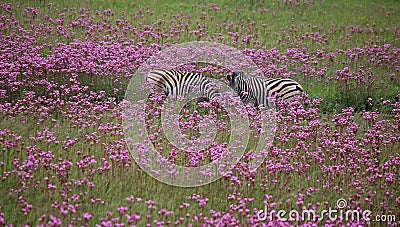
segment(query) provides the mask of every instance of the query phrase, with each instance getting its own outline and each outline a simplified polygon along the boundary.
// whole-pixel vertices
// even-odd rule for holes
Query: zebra
[[[212,85],[210,80],[205,76],[201,74],[197,73],[192,73],[179,71],[175,70],[159,69],[154,69],[147,74],[147,81],[152,88],[152,92],[163,92],[166,96],[170,95],[174,98],[185,97],[192,92],[196,90],[200,92],[201,98],[198,98],[198,101],[205,101],[214,99],[217,96],[218,92]]]
[[[228,86],[233,89],[235,96],[239,96],[244,104],[252,104],[255,106],[263,105],[263,106],[268,108],[275,107],[274,103],[269,100],[270,99],[277,95],[283,100],[290,101],[293,97],[297,95],[301,95],[304,90],[300,84],[294,80],[290,79],[277,78],[275,79],[270,78],[268,79],[264,79],[253,77],[247,77],[241,72],[235,72],[227,75],[227,79],[229,83]]]

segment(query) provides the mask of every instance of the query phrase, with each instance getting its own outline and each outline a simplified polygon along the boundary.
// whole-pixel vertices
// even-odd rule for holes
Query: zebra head
[[[245,84],[246,82],[245,80],[246,78],[243,72],[233,72],[232,74],[228,74],[227,77],[228,82],[229,82],[228,86],[232,88],[235,92],[236,94],[240,94],[242,90],[244,82]]]
[[[252,103],[256,103],[256,101],[253,95],[253,92],[250,87],[246,76],[245,76],[243,72],[233,72],[232,74],[228,74],[227,77],[228,82],[229,82],[228,86],[233,89],[234,93],[234,96],[239,96],[244,104]]]

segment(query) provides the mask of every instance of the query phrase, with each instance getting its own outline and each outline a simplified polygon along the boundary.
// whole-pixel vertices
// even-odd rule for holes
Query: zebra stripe
[[[241,73],[235,73],[235,71],[232,75],[228,74],[227,77],[228,82],[229,80],[229,87],[231,87],[232,88],[234,92],[234,96],[239,96],[243,103],[246,104],[252,103],[256,105],[257,105],[257,101],[254,94],[253,93],[253,89],[251,89],[251,84],[246,81]]]
[[[274,97],[276,93],[283,100],[290,101],[293,97],[297,95],[301,95],[304,90],[301,85],[297,82],[291,79],[284,79],[280,78],[272,79],[262,79],[254,77],[247,77],[242,73],[235,72],[231,75],[228,75],[227,78],[230,87],[234,90],[235,94],[239,96],[244,104],[254,104],[255,106],[262,105],[269,108],[274,106],[274,103],[269,100],[269,99]]]
[[[195,91],[199,91],[201,96],[200,100],[210,100],[217,96],[217,90],[213,88],[210,80],[205,76],[201,74],[184,72],[174,70],[160,69],[155,69],[148,73],[147,77],[147,81],[152,87],[153,92],[164,92],[165,95],[170,95],[175,98],[180,97],[185,97],[189,94]]]

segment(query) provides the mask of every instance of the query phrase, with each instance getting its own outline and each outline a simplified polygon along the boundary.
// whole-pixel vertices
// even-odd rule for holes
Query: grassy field
[[[339,112],[343,108],[353,106],[357,111],[379,109],[379,99],[395,99],[399,91],[399,80],[396,69],[396,64],[386,64],[374,50],[361,52],[353,48],[373,47],[391,43],[393,48],[399,45],[398,32],[395,25],[399,23],[399,19],[396,15],[397,2],[369,2],[365,1],[312,3],[308,1],[291,4],[280,2],[223,2],[214,6],[210,3],[200,2],[196,4],[152,1],[146,4],[142,3],[116,1],[94,1],[89,3],[59,2],[55,3],[35,2],[15,2],[23,8],[34,7],[44,14],[56,19],[61,13],[63,23],[71,30],[70,37],[50,34],[38,37],[37,44],[59,42],[68,43],[75,39],[98,41],[109,35],[110,31],[104,28],[89,36],[86,29],[73,27],[67,24],[79,20],[80,12],[90,12],[86,16],[109,9],[114,13],[102,20],[115,26],[117,20],[126,20],[132,26],[152,25],[156,35],[164,34],[165,38],[138,37],[137,32],[124,31],[122,38],[111,37],[109,41],[121,42],[129,39],[136,43],[142,43],[148,46],[152,44],[179,43],[200,40],[215,40],[238,48],[277,49],[283,57],[289,49],[295,48],[300,50],[305,47],[308,53],[316,55],[318,51],[325,54],[332,53],[333,60],[329,57],[304,56],[297,54],[287,54],[287,60],[265,59],[264,65],[267,69],[272,64],[282,70],[266,75],[271,77],[279,75],[283,72],[295,72],[291,76],[301,82],[312,98],[321,98],[325,100],[321,108],[323,112]],[[374,80],[361,83],[355,79],[349,79],[345,83],[335,78],[337,71],[345,68],[348,65],[351,74],[357,74],[361,69],[364,74],[370,73]],[[95,83],[93,89],[111,91],[117,84],[100,82],[90,73],[87,78],[81,79],[82,83]],[[28,28],[32,24],[32,19],[24,17],[23,9],[15,12],[17,18],[21,18],[22,26]],[[168,29],[182,29],[183,25],[188,26],[192,32],[179,32],[175,35],[168,35]],[[122,99],[128,81],[123,81],[119,86],[118,100]],[[366,105],[365,101],[368,97],[373,99],[373,106]],[[114,31],[122,32],[126,27],[123,23]],[[46,54],[51,48],[45,46],[40,51]],[[94,22],[100,23],[103,17],[93,17]],[[249,35],[253,37],[247,42],[239,42]],[[373,55],[377,55],[376,62],[370,62]],[[350,91],[356,87],[360,91],[355,94]],[[206,17],[201,20],[201,12],[206,12]],[[128,70],[133,71],[137,66],[130,66]],[[55,22],[48,25],[56,28]],[[239,41],[234,41],[236,33]],[[303,63],[299,58],[304,58]],[[201,24],[199,29],[197,24]]]
[[[371,221],[330,220],[326,215],[324,220],[272,220],[271,225],[327,224],[399,225],[400,201],[399,184],[400,150],[399,135],[400,107],[399,47],[400,1],[390,1],[233,1],[221,0],[214,2],[197,1],[193,3],[170,1],[135,2],[131,1],[16,1],[1,3],[0,36],[1,40],[0,125],[0,176],[2,180],[0,207],[0,225],[35,225],[64,226],[68,224],[92,226],[133,225],[141,226],[184,225],[203,226],[226,225],[255,226],[268,223],[257,220],[257,211],[266,207],[270,210],[313,210],[317,213],[329,208],[334,209],[338,200],[344,198],[347,202],[346,210],[372,210]],[[122,129],[121,104],[129,82],[140,65],[159,51],[173,44],[199,40],[219,42],[242,50],[262,71],[267,77],[291,77],[302,84],[308,96],[290,106],[281,107],[278,113],[278,130],[266,160],[255,173],[249,170],[250,155],[245,156],[229,175],[204,186],[187,188],[175,187],[160,182],[143,172],[133,159],[126,144]],[[376,223],[377,215],[387,215],[394,220]],[[216,68],[206,69],[208,75],[217,78],[221,77]],[[190,157],[183,153],[178,156],[185,163],[190,162]],[[247,149],[251,153],[256,145],[252,139]],[[213,158],[212,154],[205,152],[206,160]],[[167,141],[163,140],[157,145],[164,146]],[[218,148],[225,141],[218,141]]]

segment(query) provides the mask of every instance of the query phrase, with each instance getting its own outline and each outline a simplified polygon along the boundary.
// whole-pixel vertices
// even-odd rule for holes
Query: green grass
[[[400,4],[398,1],[345,1],[335,2],[327,1],[321,4],[318,0],[314,5],[308,0],[309,4],[302,3],[298,6],[287,5],[273,1],[256,2],[252,1],[230,1],[224,0],[217,3],[220,10],[208,12],[206,20],[206,27],[209,31],[209,35],[204,38],[211,37],[220,30],[216,25],[232,22],[235,24],[248,19],[255,21],[261,46],[265,46],[270,49],[275,47],[282,50],[286,48],[285,43],[277,43],[278,38],[283,38],[280,30],[296,27],[299,34],[316,31],[327,33],[328,45],[323,45],[327,50],[344,49],[350,47],[363,45],[365,41],[376,37],[363,35],[347,42],[337,40],[349,31],[349,26],[359,26],[363,28],[390,28],[378,37],[384,37],[388,43],[396,42],[393,33],[393,25],[398,24],[400,20],[397,15]],[[191,19],[186,19],[193,28],[195,20],[200,19],[202,12],[206,12],[211,2],[197,1],[191,3],[175,1],[150,1],[146,2],[118,1],[91,1],[85,2],[71,0],[73,1],[43,1],[37,2],[13,1],[14,5],[19,5],[23,8],[30,7],[38,8],[41,13],[53,16],[56,8],[66,13],[65,23],[77,19],[81,15],[68,15],[69,9],[90,8],[91,12],[100,11],[111,9],[115,12],[115,16],[108,18],[113,22],[125,12],[129,22],[135,25],[139,22],[135,15],[143,15],[139,21],[146,25],[155,24],[160,19],[168,21],[178,14],[184,15],[191,14]],[[189,36],[179,41],[183,42],[193,41],[193,37]],[[334,25],[334,33],[329,35],[330,25]],[[21,14],[16,14],[17,18],[24,18],[21,10]],[[262,24],[267,24],[266,30],[262,28]],[[238,32],[245,32],[240,27]],[[76,38],[82,38],[82,36],[78,34]],[[314,45],[306,45],[312,49]],[[147,8],[152,13],[146,13]],[[241,10],[238,14],[235,9]],[[388,11],[390,16],[385,16]],[[225,29],[220,32],[226,33]],[[48,3],[52,6],[47,7]],[[302,23],[305,27],[301,28]]]
[[[192,29],[197,29],[196,20],[205,22],[204,30],[208,30],[208,34],[201,38],[195,35],[185,34],[157,41],[160,45],[165,42],[180,43],[198,40],[216,40],[217,34],[221,33],[226,38],[223,42],[230,44],[232,38],[226,34],[230,32],[238,32],[241,38],[247,35],[247,26],[237,26],[244,22],[255,21],[254,26],[250,28],[252,34],[257,33],[255,42],[251,42],[247,45],[239,42],[235,47],[242,49],[247,47],[252,48],[259,48],[264,46],[268,49],[276,48],[285,54],[287,48],[305,48],[311,53],[321,50],[326,53],[350,49],[355,47],[364,48],[364,46],[382,45],[388,43],[395,47],[400,45],[395,33],[395,25],[400,23],[399,11],[400,5],[399,1],[327,1],[322,3],[318,1],[299,1],[298,5],[285,4],[274,1],[230,1],[224,0],[217,3],[219,10],[209,10],[211,2],[199,1],[192,3],[173,1],[151,1],[147,2],[119,1],[43,1],[37,2],[13,1],[13,4],[19,4],[21,8],[30,7],[38,8],[42,15],[49,14],[53,19],[58,17],[56,9],[65,14],[64,24],[80,19],[80,13],[72,14],[71,8],[80,9],[90,8],[90,13],[111,9],[115,12],[114,16],[108,16],[105,20],[114,23],[119,18],[123,17],[134,26],[139,26],[139,22],[145,25],[154,25],[156,29],[168,30],[175,15],[185,15],[191,14],[191,18],[179,18],[179,23],[183,24],[188,23]],[[324,85],[317,90],[313,88],[319,80],[305,79],[299,71],[300,63],[287,69],[298,74],[292,78],[300,80],[311,97],[318,97],[327,100],[323,105],[324,112],[336,112],[347,106],[353,106],[358,111],[365,109],[380,109],[378,100],[385,99],[395,100],[397,95],[400,91],[400,78],[390,80],[388,74],[397,73],[394,65],[387,65],[379,66],[368,63],[366,58],[350,62],[348,58],[341,56],[332,62],[320,62],[317,68],[328,67],[326,78],[334,77],[337,69],[341,69],[346,65],[351,66],[353,71],[357,71],[357,67],[361,65],[370,71],[374,77],[380,78],[379,82],[374,82],[374,91],[352,97],[352,90],[346,90],[331,81],[322,81]],[[97,75],[81,75],[82,82],[94,83],[93,90],[97,91],[103,89],[111,95],[113,78],[103,83],[104,78],[96,79]],[[38,43],[64,42],[68,43],[72,40],[54,36],[39,37]],[[302,39],[307,34],[315,34],[326,35],[322,43],[308,39]],[[22,9],[16,16],[23,21],[22,25],[28,28],[32,22],[22,15]],[[125,80],[121,85],[116,99],[120,100],[129,81]],[[84,30],[75,29],[75,39],[86,39]],[[365,105],[367,98],[372,98],[376,104],[370,107]],[[103,31],[97,34],[92,41],[107,34]],[[202,12],[208,12],[205,20],[200,19]],[[51,53],[51,49],[44,48],[42,53],[47,54]],[[149,45],[155,41],[149,37],[145,42]],[[232,29],[226,27],[230,22],[234,23]],[[100,21],[104,20],[95,16],[94,21]],[[160,25],[156,22],[160,19],[165,22]],[[355,32],[353,28],[362,30],[362,33]],[[370,91],[370,87],[363,87],[362,90]],[[130,38],[131,34],[127,33],[125,38]],[[40,19],[36,18],[34,22],[39,23]],[[278,63],[272,62],[278,66],[283,66]],[[303,75],[306,78],[313,75]],[[364,32],[369,29],[371,33]],[[49,25],[55,27],[54,23]]]
[[[268,49],[276,47],[281,52],[296,45],[283,39],[282,29],[287,30],[292,40],[300,41],[299,35],[313,32],[326,33],[327,44],[320,44],[310,41],[298,42],[299,47],[306,47],[312,52],[322,48],[327,52],[356,47],[364,47],[366,42],[379,44],[390,43],[394,46],[399,46],[398,36],[393,35],[394,26],[400,24],[399,9],[400,1],[329,1],[313,4],[298,6],[285,5],[276,1],[234,1],[222,0],[217,3],[222,9],[218,12],[212,12],[207,15],[216,17],[211,20],[208,16],[206,29],[210,31],[205,40],[221,32],[228,38],[226,29],[219,30],[214,24],[219,24],[251,19],[256,22],[259,43],[252,43],[248,46],[239,44],[238,48],[257,48],[264,45]],[[230,202],[227,198],[233,190],[228,179],[222,179],[204,186],[192,188],[182,188],[170,186],[159,182],[143,172],[139,172],[135,163],[129,168],[120,167],[117,163],[112,163],[113,169],[106,174],[86,175],[96,184],[94,188],[72,186],[72,191],[66,191],[67,196],[82,193],[80,207],[76,216],[82,216],[84,210],[96,214],[89,226],[99,222],[99,217],[105,217],[108,210],[117,213],[118,206],[128,206],[132,213],[137,212],[144,215],[149,212],[145,204],[129,204],[125,199],[131,195],[148,200],[155,200],[157,209],[166,208],[174,211],[176,219],[189,213],[198,214],[204,210],[193,202],[188,211],[177,209],[184,202],[188,202],[187,197],[195,193],[210,199],[204,212],[211,210],[228,211]],[[41,151],[51,150],[56,157],[70,160],[75,163],[85,155],[94,156],[100,166],[99,159],[104,158],[112,162],[104,152],[104,143],[112,144],[114,140],[122,140],[122,136],[101,135],[101,142],[94,146],[84,143],[84,135],[92,133],[97,128],[91,127],[81,130],[67,118],[55,115],[56,124],[49,119],[38,125],[32,116],[21,116],[11,119],[1,116],[0,129],[9,129],[22,137],[18,148],[13,148],[2,153],[0,157],[4,164],[0,168],[1,173],[12,170],[12,162],[15,157],[26,160],[26,152],[16,151],[34,145]],[[299,73],[294,78],[300,81],[311,98],[323,98],[321,105],[321,115],[331,121],[333,114],[348,106],[357,106],[359,111],[363,109],[378,109],[382,112],[389,113],[391,109],[386,106],[380,106],[380,100],[394,99],[400,91],[399,79],[390,81],[387,75],[397,72],[394,67],[378,67],[373,65],[368,66],[378,79],[375,83],[376,87],[358,87],[351,83],[345,92],[341,92],[342,84],[338,84],[333,81],[317,81]],[[116,16],[109,19],[114,22],[123,12],[127,13],[129,22],[136,25],[139,20],[146,24],[152,24],[161,18],[168,21],[176,14],[184,14],[191,13],[193,19],[187,21],[191,27],[195,26],[194,21],[200,17],[202,11],[201,4],[209,4],[204,1],[196,1],[192,10],[192,3],[171,1],[151,1],[146,3],[139,1],[71,1],[13,1],[13,4],[20,4],[21,8],[30,7],[40,8],[41,13],[56,16],[54,9],[73,8],[90,8],[92,12],[99,10],[112,9]],[[252,197],[256,199],[251,207],[259,209],[263,208],[264,194],[273,195],[274,201],[284,203],[278,208],[289,210],[294,206],[294,199],[299,191],[304,193],[307,188],[313,187],[322,189],[325,182],[316,182],[321,179],[319,171],[315,171],[316,165],[301,173],[291,173],[279,172],[270,175],[264,164],[259,171],[255,183],[237,188],[242,197]],[[20,179],[8,179],[2,184],[0,204],[3,208],[6,223],[22,224],[28,219],[33,224],[38,224],[38,219],[43,213],[58,215],[48,203],[49,199],[62,203],[63,199],[60,191],[47,190],[43,177],[55,174],[41,167],[32,179],[27,180],[28,189],[21,193],[27,201],[36,207],[26,218],[19,210],[18,193],[10,193],[10,188],[19,188]],[[106,91],[108,97],[116,97],[118,101],[123,98],[124,90],[128,84],[128,79],[122,80],[122,84],[115,85],[112,78],[84,74],[78,77],[81,84],[89,85],[91,91]],[[341,197],[358,193],[345,186],[352,176],[340,176],[332,175],[327,177],[331,182],[343,188],[343,192],[332,190],[320,190],[305,197],[305,204],[326,201],[333,203]],[[43,131],[46,126],[63,140],[68,136],[79,138],[79,142],[67,151],[59,145],[31,141],[28,136],[35,136],[37,131]],[[344,38],[351,29],[349,25],[365,28],[390,28],[380,33],[378,42],[374,40],[375,35],[354,35],[349,40]],[[333,63],[328,65],[328,75],[335,75],[335,69],[342,69],[344,59],[338,59]],[[80,179],[88,173],[80,172],[75,165],[71,168],[68,180]],[[385,162],[390,156],[398,154],[398,147],[387,148],[379,161]],[[152,10],[153,14],[144,14],[144,19],[135,19],[134,14],[143,8]],[[45,76],[61,83],[68,83],[65,74]],[[62,38],[42,37],[40,42],[71,42]],[[388,188],[381,189],[376,185],[377,195],[374,199],[377,205]],[[181,39],[171,41],[182,42],[197,40],[195,36],[182,35]],[[102,198],[108,205],[90,204],[90,198]],[[372,107],[365,106],[366,97],[371,97],[376,104]],[[22,90],[13,94],[8,101],[19,98],[23,95]],[[117,118],[103,117],[102,122],[120,122]],[[278,144],[284,149],[290,149],[293,143]],[[35,92],[40,96],[48,94],[39,87]],[[293,166],[296,161],[301,162],[301,155],[290,161]],[[357,122],[368,127],[368,123],[357,117]],[[394,198],[388,201],[390,207],[396,207]],[[56,178],[51,180],[58,187],[62,187]],[[71,21],[79,17],[70,15],[66,20]],[[84,39],[84,34],[78,32],[76,38]],[[22,9],[16,16],[23,21]],[[62,219],[70,222],[72,217],[68,215]],[[292,192],[282,192],[288,187],[292,187]],[[333,33],[329,34],[331,24],[334,24]],[[43,54],[51,54],[51,49],[43,51]],[[115,87],[119,88],[118,94],[112,93]],[[266,13],[259,12],[260,8],[266,8]],[[237,32],[246,33],[245,29],[240,28]],[[288,70],[296,71],[298,67],[294,66]],[[48,3],[52,3],[51,9],[47,8]],[[294,26],[298,31],[289,31]],[[27,26],[31,23],[26,21],[23,26]],[[390,17],[386,17],[386,12],[390,12]],[[366,65],[364,61],[360,61],[360,65]],[[374,213],[380,211],[376,206]],[[83,155],[77,156],[79,150]],[[293,200],[286,204],[287,199]],[[240,14],[235,13],[240,8]],[[333,161],[325,164],[335,164]],[[144,225],[143,221],[137,225]],[[263,23],[267,25],[264,30]],[[33,187],[37,182],[37,188]],[[158,215],[154,214],[156,220]]]
[[[47,204],[49,200],[60,203],[64,201],[62,194],[70,197],[74,194],[81,195],[79,202],[83,204],[77,209],[77,216],[82,216],[84,212],[92,212],[96,215],[89,224],[98,223],[100,218],[106,216],[108,211],[116,213],[119,206],[127,206],[132,213],[137,212],[142,215],[150,213],[144,203],[129,204],[125,199],[132,195],[143,199],[156,201],[157,210],[164,208],[174,211],[176,219],[189,213],[193,215],[211,210],[228,211],[229,205],[236,202],[227,199],[234,189],[240,193],[241,198],[252,197],[256,200],[249,207],[263,209],[264,194],[269,194],[276,203],[283,202],[278,207],[279,209],[290,210],[295,208],[300,209],[295,203],[298,193],[304,193],[307,188],[317,188],[318,190],[305,197],[304,204],[328,201],[334,204],[337,199],[358,193],[353,187],[348,187],[346,183],[351,181],[352,176],[341,174],[334,174],[323,177],[318,164],[312,165],[299,173],[279,171],[273,173],[269,172],[265,163],[260,167],[254,183],[247,182],[242,175],[238,178],[245,181],[241,187],[232,187],[229,179],[222,179],[204,186],[191,188],[183,188],[167,185],[159,182],[142,171],[139,172],[134,164],[129,168],[125,168],[114,162],[104,153],[104,145],[92,145],[84,142],[85,135],[92,133],[97,128],[92,126],[83,130],[73,126],[77,124],[60,117],[56,123],[49,119],[37,125],[30,115],[13,119],[2,119],[1,127],[12,130],[16,135],[21,135],[25,147],[34,146],[41,151],[52,150],[56,159],[60,158],[76,162],[82,159],[84,155],[94,156],[97,161],[104,158],[112,164],[112,170],[102,174],[97,173],[93,175],[81,171],[75,166],[71,167],[67,182],[86,177],[95,184],[95,188],[72,186],[70,191],[56,190],[48,190],[44,180],[45,176],[56,176],[52,170],[41,167],[35,174],[33,178],[26,181],[28,187],[22,194],[29,204],[33,204],[36,208],[26,217],[20,212],[14,212],[19,209],[17,194],[9,192],[10,188],[19,188],[20,179],[7,179],[3,187],[7,196],[0,200],[2,205],[6,223],[24,223],[27,217],[34,224],[43,213],[47,214],[60,215]],[[79,138],[79,142],[67,150],[53,143],[35,142],[27,138],[35,135],[35,131],[43,131],[45,126],[63,141],[67,136]],[[12,167],[11,163],[14,158],[26,159],[26,152],[17,152],[16,148],[11,148],[2,153],[2,161],[6,164],[0,167],[1,172],[11,171]],[[210,199],[204,210],[186,197],[194,193]],[[388,160],[389,155],[395,155],[397,148],[393,147],[386,149],[379,159],[382,163]],[[112,144],[116,140],[123,139],[119,136],[107,136],[100,133],[101,143]],[[275,144],[283,150],[291,149],[295,141],[283,142],[275,139]],[[361,126],[360,133],[371,126],[357,114],[354,121]],[[340,187],[343,191],[322,188],[325,183],[322,179],[329,180],[331,184]],[[306,154],[299,153],[298,156],[292,157],[287,164],[296,166],[295,162],[302,162],[302,156]],[[98,203],[91,205],[90,198],[100,198],[108,203],[105,205]],[[385,190],[376,189],[378,194],[372,199],[378,203]],[[50,180],[57,188],[62,189],[62,185],[57,177]],[[99,122],[119,122],[119,120],[107,117],[103,117]],[[185,202],[190,202],[191,208],[181,210],[177,208]],[[325,165],[336,165],[340,163],[327,159]],[[72,216],[67,214],[62,221],[71,221]],[[388,203],[390,208],[396,206],[394,200]],[[381,210],[377,207],[372,210],[375,214]],[[309,138],[306,143],[313,143],[313,138]],[[153,211],[153,218],[157,219],[158,215]],[[143,225],[145,221],[140,221],[138,225]],[[390,167],[392,171],[396,171],[395,167]],[[317,211],[324,209],[322,205]],[[360,174],[366,171],[362,168]],[[383,178],[381,185],[385,185]],[[22,126],[19,122],[25,122]],[[100,163],[94,165],[100,167]],[[328,119],[333,117],[328,115]],[[77,152],[82,152],[78,156]],[[291,202],[286,202],[289,198]],[[288,191],[289,186],[292,190]]]
[[[158,209],[165,208],[176,211],[178,207],[187,201],[186,197],[195,194],[206,195],[210,200],[208,207],[217,210],[227,210],[229,202],[225,199],[228,195],[228,189],[220,182],[230,183],[226,180],[220,180],[204,186],[191,188],[181,188],[168,185],[159,182],[142,171],[138,172],[136,165],[130,168],[113,166],[114,170],[105,174],[97,174],[91,176],[78,170],[76,166],[71,168],[68,180],[81,179],[85,175],[94,182],[95,187],[91,189],[84,187],[73,186],[71,191],[65,191],[68,198],[73,194],[82,195],[80,200],[83,205],[80,209],[95,213],[94,221],[98,221],[100,217],[105,217],[107,211],[116,211],[119,206],[128,206],[133,211],[143,214],[147,213],[147,207],[144,203],[132,205],[124,200],[133,194],[135,198],[143,198],[143,200],[154,200]],[[83,132],[79,132],[79,128],[71,129],[72,123],[64,119],[58,127],[48,119],[40,125],[33,124],[29,116],[28,121],[23,127],[15,122],[21,122],[21,118],[10,120],[2,119],[2,128],[12,129],[14,133],[22,136],[26,147],[36,145],[37,149],[43,151],[52,150],[56,158],[61,158],[69,160],[75,163],[85,155],[94,155],[98,161],[103,156],[109,161],[108,157],[104,156],[102,145],[94,146],[81,141],[68,150],[52,144],[48,146],[44,143],[33,142],[27,139],[34,131],[41,131],[46,127],[54,131],[56,136],[61,140],[66,138],[66,134],[72,138],[76,136],[82,141],[85,134],[90,134],[93,128],[89,128]],[[31,186],[22,194],[29,204],[34,204],[37,209],[28,216],[28,220],[37,221],[42,213],[57,215],[50,206],[42,206],[38,204],[47,204],[49,200],[62,202],[60,195],[61,191],[56,191],[47,190],[43,177],[53,175],[52,170],[41,169],[35,173],[35,178],[27,180],[27,184]],[[13,193],[8,192],[7,199],[1,201],[6,217],[6,222],[22,223],[25,218],[22,212],[14,212],[18,207],[18,197]],[[2,172],[13,169],[11,164],[14,156],[22,160],[26,159],[26,152],[17,153],[13,148],[2,154],[2,159],[6,165],[1,167]],[[7,191],[11,188],[18,188],[17,179],[8,179],[4,187]],[[90,198],[99,198],[108,202],[106,206],[90,204]],[[103,139],[101,143],[111,143],[116,139],[122,139],[122,137],[114,138],[108,137]],[[202,209],[194,205],[189,209],[190,213],[200,213]],[[61,189],[62,185],[54,178],[51,182]],[[32,185],[38,182],[39,191]],[[83,153],[77,157],[78,151]],[[104,119],[106,123],[111,119]],[[181,216],[187,214],[183,212]]]

